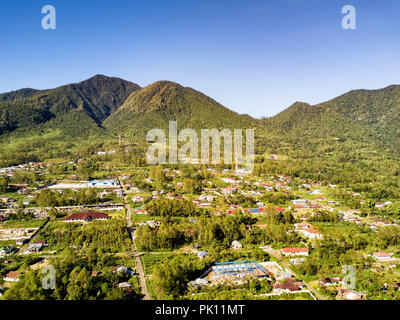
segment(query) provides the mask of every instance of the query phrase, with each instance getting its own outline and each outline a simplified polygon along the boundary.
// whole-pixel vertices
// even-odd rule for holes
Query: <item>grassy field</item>
[[[165,253],[149,254],[148,254],[141,257],[145,271],[146,274],[152,274],[154,268],[157,264],[166,260],[169,260],[176,256],[176,254],[168,252]]]
[[[161,219],[161,217],[157,216],[151,216],[143,214],[144,215],[136,214],[132,214],[131,219],[133,223],[143,222],[146,221],[152,220],[156,220],[160,221]]]
[[[12,221],[8,221],[1,223],[0,224],[0,229],[20,228],[39,228],[47,221],[45,220],[20,221],[14,221],[10,220]]]
[[[124,210],[108,211],[103,212],[105,213],[111,217],[113,219],[125,219],[125,208]]]

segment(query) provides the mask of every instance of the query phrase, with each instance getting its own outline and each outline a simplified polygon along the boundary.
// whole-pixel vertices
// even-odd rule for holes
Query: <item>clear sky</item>
[[[275,115],[296,101],[303,101],[313,104],[327,100],[353,89],[363,88],[374,89],[400,83],[400,1],[396,0],[145,0],[45,0],[0,0],[0,92],[29,87],[44,89],[84,80],[96,74],[121,77],[144,86],[158,80],[171,80],[200,91],[239,113],[247,113],[256,117]],[[353,5],[357,11],[357,30],[344,30],[341,25],[343,5]],[[49,4],[56,7],[57,30],[42,30],[42,7]]]

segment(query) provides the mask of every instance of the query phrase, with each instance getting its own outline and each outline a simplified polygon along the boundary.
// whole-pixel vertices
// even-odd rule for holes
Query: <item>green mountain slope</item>
[[[33,89],[29,88],[25,88],[23,89],[22,89],[5,93],[4,94],[0,94],[0,101],[12,101],[29,97],[35,94],[40,92],[40,90]]]
[[[226,108],[214,100],[199,92],[190,88],[182,86],[176,83],[167,81],[161,81],[152,84],[140,90],[134,92],[118,110],[105,120],[104,125],[108,130],[119,133],[123,132],[133,135],[143,135],[149,130],[153,128],[167,129],[170,120],[177,120],[179,129],[188,128],[198,129],[203,128],[242,128],[256,126],[258,121],[246,115],[240,115]]]
[[[373,131],[374,138],[387,147],[394,147],[399,154],[400,152],[400,85],[394,85],[378,90],[355,90],[319,105],[327,112],[336,113],[355,123],[359,124]]]
[[[272,132],[280,131],[283,136],[298,145],[318,141],[321,145],[329,143],[333,138],[341,140],[354,140],[354,144],[367,143],[371,148],[381,149],[400,154],[400,86],[393,86],[378,90],[355,90],[326,102],[313,106],[303,103],[296,103],[274,117],[262,120],[263,125]]]
[[[55,89],[43,90],[24,89],[11,93],[0,95],[0,130],[0,134],[12,132],[16,130],[26,131],[37,127],[51,120],[67,114],[72,111],[76,112],[79,110],[83,118],[80,122],[83,127],[87,124],[91,124],[93,121],[100,127],[103,120],[123,104],[127,97],[136,90],[140,89],[139,85],[117,78],[111,78],[100,75],[98,75],[85,81],[79,83],[66,85]],[[54,121],[53,123],[61,124],[61,129],[68,129],[71,123],[66,122]]]

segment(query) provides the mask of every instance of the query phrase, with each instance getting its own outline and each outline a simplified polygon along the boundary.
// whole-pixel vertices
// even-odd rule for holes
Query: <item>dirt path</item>
[[[127,200],[127,197],[125,187],[123,188],[124,194],[124,196],[125,206],[127,214],[126,213],[127,221],[127,226],[130,231],[131,238],[133,246],[134,252],[134,257],[137,271],[139,275],[142,293],[144,296],[144,300],[151,300],[151,298],[147,287],[145,275],[143,267],[140,258],[141,254],[137,249],[136,245],[131,233],[132,224],[131,217],[132,214],[130,206]]]

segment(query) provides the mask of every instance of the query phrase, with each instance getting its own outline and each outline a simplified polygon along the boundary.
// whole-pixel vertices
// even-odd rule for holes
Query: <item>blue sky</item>
[[[158,80],[171,80],[201,91],[231,109],[257,117],[274,115],[299,100],[313,104],[328,100],[350,90],[359,88],[374,89],[400,83],[400,2],[396,0],[218,0],[81,0],[0,0],[0,93],[25,87],[44,89],[81,81],[97,74],[121,77],[144,86]],[[45,31],[41,27],[41,8],[48,4],[55,6],[57,15],[57,29]],[[357,30],[345,30],[341,27],[342,7],[348,4],[355,6],[357,13]]]

